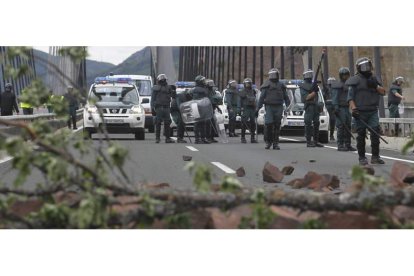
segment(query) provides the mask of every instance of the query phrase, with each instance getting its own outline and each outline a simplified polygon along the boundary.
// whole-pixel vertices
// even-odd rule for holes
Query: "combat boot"
[[[252,134],[251,139],[251,143],[258,143],[258,142],[255,138],[254,134]]]
[[[349,150],[347,148],[347,147],[342,144],[338,145],[338,146],[337,150],[340,151],[344,152]]]
[[[156,125],[155,129],[156,133],[156,137],[155,141],[156,143],[160,143],[160,139],[161,125]]]
[[[307,143],[307,147],[315,147],[315,143],[314,145],[313,141],[308,140]]]
[[[172,139],[168,137],[168,138],[165,139],[165,143],[174,143],[176,142]]]
[[[273,149],[276,150],[280,150],[280,148],[278,144],[279,143],[273,143]]]
[[[208,140],[207,138],[208,142],[213,143],[218,143],[218,141],[213,138],[209,138]]]
[[[267,135],[266,135],[267,137],[265,149],[270,149],[271,145],[272,147],[273,139],[273,126],[271,124],[267,124],[269,125],[266,125],[266,131]]]
[[[203,143],[201,139],[200,138],[196,138],[195,140],[195,144],[202,144]]]
[[[346,147],[348,151],[357,151],[357,149],[353,147],[352,146],[351,144],[348,144],[344,146]]]
[[[187,141],[182,138],[178,138],[177,141],[177,143],[187,143]]]
[[[379,157],[381,156],[374,156],[374,154],[371,158],[371,164],[385,164],[385,162]]]
[[[201,138],[202,144],[210,144],[210,143],[206,138],[202,138],[202,140]]]
[[[366,157],[365,156],[363,157],[360,156],[359,159],[359,165],[364,166],[368,165],[368,161]]]
[[[267,142],[265,148],[266,149],[270,149],[270,148],[272,145],[272,143]]]
[[[242,136],[241,139],[241,143],[247,143],[246,138]]]

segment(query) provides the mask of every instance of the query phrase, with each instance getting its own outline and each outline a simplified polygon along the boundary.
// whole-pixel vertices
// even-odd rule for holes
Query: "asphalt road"
[[[280,150],[268,150],[264,149],[263,135],[259,136],[260,144],[240,144],[240,138],[229,138],[229,144],[220,143],[207,145],[189,144],[165,144],[163,139],[160,144],[156,144],[154,134],[146,133],[146,141],[135,141],[132,135],[110,135],[113,139],[128,149],[129,156],[125,169],[134,183],[169,183],[174,189],[192,189],[192,178],[188,171],[182,170],[187,162],[182,160],[183,155],[192,156],[192,160],[198,163],[208,164],[212,168],[214,175],[213,182],[218,183],[223,176],[227,174],[235,175],[235,170],[243,165],[247,176],[238,178],[247,187],[275,188],[275,187],[291,189],[285,184],[295,178],[301,178],[309,171],[314,171],[320,173],[336,174],[341,182],[341,190],[351,183],[350,171],[354,165],[358,165],[358,157],[356,152],[338,152],[334,141],[323,148],[306,148],[303,137],[289,136],[283,136]],[[282,183],[272,184],[262,181],[262,169],[267,160],[281,169],[288,164],[295,168],[293,174],[284,178]],[[397,151],[381,150],[381,156],[385,159],[386,165],[373,165],[377,176],[382,176],[386,179],[389,179],[390,170],[396,158],[408,163],[414,163],[414,154],[403,156]],[[1,160],[0,165],[0,172],[3,183],[11,183],[16,174],[11,168],[11,160]],[[42,182],[42,176],[35,172],[29,177],[25,186],[30,187],[35,187],[36,183]],[[94,134],[93,143],[96,144],[100,142]],[[74,135],[80,135],[81,130]],[[370,152],[369,146],[366,152]]]

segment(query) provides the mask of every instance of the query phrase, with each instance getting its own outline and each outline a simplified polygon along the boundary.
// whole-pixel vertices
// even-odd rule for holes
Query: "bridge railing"
[[[399,133],[398,136],[401,137],[408,137],[412,135],[413,134],[414,126],[414,118],[380,118],[380,124],[382,129],[384,133],[384,135],[390,136],[394,136],[395,134],[395,125],[398,124]]]

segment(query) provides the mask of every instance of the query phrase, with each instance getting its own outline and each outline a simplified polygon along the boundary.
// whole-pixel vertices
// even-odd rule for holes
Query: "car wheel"
[[[329,135],[328,131],[321,131],[319,134],[319,142],[322,143],[328,143],[329,141]]]
[[[149,134],[150,133],[154,133],[155,131],[155,130],[154,126],[149,126],[148,129]]]
[[[135,139],[138,140],[145,140],[145,131],[143,130],[141,131],[139,131],[135,133]]]

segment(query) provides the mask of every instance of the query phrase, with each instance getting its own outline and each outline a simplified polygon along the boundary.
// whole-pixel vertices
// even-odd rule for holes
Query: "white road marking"
[[[381,155],[381,158],[386,159],[398,161],[410,163],[414,164],[414,160],[401,159],[399,158],[392,157]],[[337,150],[337,147],[328,146],[324,145],[324,148],[327,148]],[[301,140],[286,138],[279,137],[282,139],[294,141],[299,141]],[[370,153],[366,153],[366,155],[371,156],[373,155]],[[351,153],[357,154],[357,151],[352,151]]]
[[[234,170],[223,164],[219,162],[211,162],[212,164],[216,166],[222,170],[226,173],[232,174],[237,173]]]
[[[10,156],[6,157],[0,160],[0,164],[7,162],[13,159],[13,157],[8,157]]]
[[[291,141],[293,141],[300,142],[301,140],[294,139],[282,137],[279,138],[281,139]]]
[[[198,149],[197,149],[192,146],[186,146],[189,150],[194,151],[198,151]]]
[[[173,140],[176,141],[178,139],[175,137],[169,137]]]

